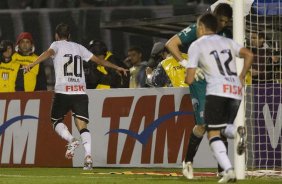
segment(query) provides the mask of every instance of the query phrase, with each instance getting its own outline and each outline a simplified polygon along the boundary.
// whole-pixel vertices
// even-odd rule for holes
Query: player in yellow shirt
[[[15,50],[16,52],[13,54],[12,59],[15,62],[23,66],[25,66],[34,62],[38,57],[34,52],[35,48],[34,46],[34,42],[31,34],[27,32],[21,32],[17,38],[17,40]],[[47,90],[46,81],[46,77],[43,65],[37,65],[28,73],[24,74],[24,80],[23,78],[22,88],[27,92],[42,90]]]
[[[14,92],[17,90],[23,90],[17,84],[21,83],[21,81],[23,77],[23,72],[20,68],[20,64],[16,63],[11,60],[11,57],[14,51],[14,47],[12,42],[8,40],[2,40],[0,44],[0,92]]]

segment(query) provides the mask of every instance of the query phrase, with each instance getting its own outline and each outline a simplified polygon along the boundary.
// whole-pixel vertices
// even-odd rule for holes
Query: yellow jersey
[[[34,91],[36,86],[37,80],[37,76],[39,72],[39,69],[40,65],[36,65],[28,72],[24,74],[24,91],[29,92]],[[38,57],[35,53],[34,55],[34,53],[28,56],[24,56],[16,52],[17,53],[14,53],[12,57],[12,61],[17,63],[23,66],[33,63]]]
[[[15,92],[16,90],[16,82],[18,74],[18,72],[20,68],[20,64],[19,64],[15,62],[11,61],[8,63],[3,63],[5,62],[0,63],[0,92]]]

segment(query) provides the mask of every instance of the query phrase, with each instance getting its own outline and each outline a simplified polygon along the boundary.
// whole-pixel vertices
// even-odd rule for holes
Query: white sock
[[[235,126],[236,125],[230,124],[228,124],[224,130],[223,129],[222,134],[226,137],[230,139],[234,139],[234,138],[236,134],[236,130],[237,130]]]
[[[56,133],[60,136],[65,140],[69,142],[70,143],[71,143],[74,137],[72,136],[67,127],[64,123],[60,122],[62,123],[58,123],[55,128]]]
[[[90,132],[83,132],[81,135],[82,141],[83,147],[84,145],[85,153],[85,157],[89,155],[91,156],[91,136]]]
[[[222,140],[217,140],[210,143],[210,145],[211,149],[214,155],[214,156],[221,167],[222,168],[223,168],[225,172],[228,169],[232,168],[232,166],[227,154],[225,145],[224,144]]]

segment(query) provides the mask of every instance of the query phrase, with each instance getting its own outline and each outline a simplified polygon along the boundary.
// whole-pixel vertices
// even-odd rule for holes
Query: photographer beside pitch
[[[88,114],[88,97],[85,91],[86,90],[85,77],[83,69],[83,61],[89,61],[96,62],[97,64],[112,68],[126,75],[127,70],[110,63],[108,61],[99,59],[83,46],[74,42],[69,41],[70,37],[70,29],[68,25],[62,23],[57,26],[55,36],[56,41],[52,43],[50,47],[37,58],[35,62],[23,67],[25,72],[29,72],[31,68],[52,56],[54,66],[56,79],[55,86],[55,91],[51,113],[51,118],[54,129],[64,140],[68,141],[67,150],[65,156],[69,159],[73,158],[75,149],[79,146],[80,142],[72,136],[65,124],[63,122],[64,117],[68,111],[72,111],[76,126],[80,133],[85,152],[84,165],[84,170],[91,170],[93,162],[91,155],[91,135],[87,127],[89,115]]]
[[[247,72],[251,67],[253,56],[252,52],[248,49],[239,45],[234,41],[216,34],[218,24],[217,19],[214,15],[208,13],[199,17],[197,23],[197,31],[198,39],[192,43],[188,51],[189,61],[184,65],[187,69],[186,83],[192,84],[194,80],[194,76],[196,72],[196,68],[199,67],[203,70],[207,83],[206,92],[206,102],[204,112],[205,112],[204,119],[207,124],[207,129],[209,144],[214,156],[219,164],[224,170],[223,176],[218,183],[235,182],[236,178],[232,165],[228,157],[226,148],[222,140],[222,137],[233,138],[238,133],[240,137],[240,141],[238,145],[239,154],[242,154],[245,150],[245,128],[240,126],[236,129],[233,123],[238,111],[241,102],[244,80]],[[235,60],[236,57],[244,58],[244,62],[243,69],[238,77]]]

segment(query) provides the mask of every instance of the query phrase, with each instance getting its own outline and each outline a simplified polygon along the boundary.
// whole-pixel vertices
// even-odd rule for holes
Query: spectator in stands
[[[274,82],[278,83],[282,83],[282,77],[281,72],[282,74],[281,64],[282,60],[281,59],[281,54],[282,50],[278,50],[278,48],[276,48],[273,55],[272,60],[273,58],[274,70]]]
[[[151,69],[155,69],[162,60],[165,59],[166,55],[168,52],[167,50],[163,50],[165,49],[164,47],[164,43],[162,42],[156,42],[153,46],[151,52],[150,57],[148,61],[147,66],[151,68]],[[167,52],[164,52],[165,51]]]
[[[252,84],[263,83],[270,83],[274,82],[274,71],[275,65],[278,61],[278,57],[277,57],[273,55],[273,51],[269,44],[266,41],[266,34],[261,31],[258,32],[255,31],[251,32],[250,48],[254,54],[254,60],[252,65],[251,74],[252,78],[251,82]]]
[[[90,89],[102,89],[117,88],[128,87],[129,79],[129,77],[121,75],[120,75],[114,70],[110,68],[102,66],[92,62],[91,63],[87,62],[84,62],[85,75],[86,79],[87,88]],[[95,55],[101,59],[109,61],[115,65],[124,67],[123,63],[116,57],[117,56],[110,51],[109,51],[105,43],[99,40],[92,40],[89,44],[89,50]]]
[[[142,61],[142,52],[141,48],[134,46],[128,49],[128,56],[126,60],[129,60],[132,66],[129,70],[130,72],[130,76],[129,87],[132,88],[137,88],[148,87],[146,84],[146,74],[145,70],[147,66],[147,62],[146,61]]]
[[[35,49],[33,40],[32,35],[28,32],[23,32],[18,35],[15,50],[16,52],[13,54],[12,59],[15,62],[23,66],[25,66],[29,64],[34,62],[38,57],[34,52]],[[22,87],[19,88],[22,89],[27,92],[43,90],[47,90],[46,77],[45,73],[44,66],[43,64],[40,64],[31,69],[31,72],[24,74],[22,86]]]
[[[18,84],[22,82],[23,76],[23,72],[20,68],[20,64],[15,62],[13,62],[11,58],[14,50],[14,45],[12,41],[6,40],[2,40],[0,44],[0,92],[14,92],[17,90],[21,90]]]
[[[165,44],[161,42],[156,42],[158,43],[155,43],[152,49],[152,53],[153,53],[157,50],[161,50],[157,54],[161,56],[162,60],[163,61],[159,62],[156,68],[153,71],[151,67],[147,67],[146,72],[147,78],[146,82],[149,86],[156,87],[187,87],[188,85],[184,82],[185,76],[185,71],[186,71],[184,67],[180,65],[178,61],[174,59],[174,58],[168,51],[165,47]],[[183,58],[187,58],[187,54],[183,54]]]

